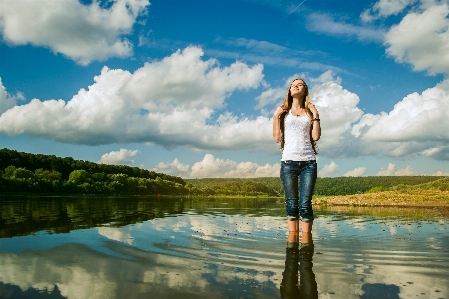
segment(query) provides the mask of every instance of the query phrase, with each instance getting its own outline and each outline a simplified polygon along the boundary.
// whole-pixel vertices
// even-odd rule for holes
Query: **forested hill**
[[[318,196],[329,196],[359,194],[376,191],[383,191],[399,185],[403,187],[423,184],[433,182],[445,177],[431,176],[368,176],[366,177],[345,177],[323,178],[318,178],[316,184],[314,194]],[[280,178],[274,177],[268,178],[256,178],[246,179],[224,178],[185,179],[188,185],[192,185],[201,190],[210,190],[211,193],[228,194],[245,194],[245,191],[254,191],[267,192],[264,190],[271,190],[270,195],[274,195],[283,196],[283,188]]]
[[[151,179],[155,179],[159,177],[164,180],[167,180],[186,185],[182,178],[139,168],[122,165],[117,165],[99,164],[82,160],[76,160],[71,157],[67,157],[63,158],[52,155],[34,154],[10,150],[5,148],[0,150],[0,170],[4,170],[7,166],[14,166],[17,168],[25,168],[34,172],[35,170],[39,169],[56,171],[62,174],[62,179],[67,180],[71,172],[75,170],[85,170],[91,174],[97,173],[114,174],[124,174],[129,177],[133,177]]]
[[[99,164],[81,160],[76,160],[70,157],[62,158],[51,155],[33,154],[6,149],[1,149],[0,154],[0,192],[80,193],[91,194],[134,194],[157,195],[226,196],[260,196],[283,197],[283,188],[279,177],[273,177],[245,179],[234,178],[230,179],[222,178],[186,179],[128,166]],[[426,183],[432,183],[442,177],[428,176],[372,176],[370,177],[352,177],[318,178],[315,188],[315,195],[320,196],[348,195],[389,190],[397,186],[407,187],[419,185],[423,188],[427,188]],[[442,182],[435,182],[436,186],[440,189]]]
[[[121,165],[113,165],[101,164],[80,160],[76,160],[70,157],[62,158],[51,155],[33,154],[15,151],[4,148],[0,152],[0,192],[32,192],[110,194],[124,193],[135,194],[185,194],[189,192],[184,188],[186,183],[182,178],[139,168]]]

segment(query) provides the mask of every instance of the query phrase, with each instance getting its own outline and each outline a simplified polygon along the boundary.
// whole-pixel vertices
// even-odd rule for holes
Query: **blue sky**
[[[188,178],[215,177],[253,177],[278,176],[281,154],[271,135],[272,113],[282,101],[292,78],[301,77],[309,84],[311,99],[319,109],[323,133],[319,144],[319,176],[422,175],[449,175],[449,17],[449,1],[411,0],[350,1],[344,3],[327,0],[285,1],[279,0],[150,1],[144,0],[91,1],[65,0],[0,0],[0,147],[26,152],[46,154],[111,164],[124,164]]]

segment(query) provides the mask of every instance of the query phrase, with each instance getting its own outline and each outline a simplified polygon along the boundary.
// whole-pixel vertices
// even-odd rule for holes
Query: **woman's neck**
[[[293,97],[292,108],[293,109],[304,109],[305,107],[305,103],[302,99],[294,98]]]

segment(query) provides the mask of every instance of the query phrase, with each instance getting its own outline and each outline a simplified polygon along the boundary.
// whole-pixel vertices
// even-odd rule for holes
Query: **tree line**
[[[162,194],[173,195],[186,194],[190,191],[185,188],[186,182],[181,178],[130,166],[101,164],[80,160],[76,160],[70,157],[62,158],[52,155],[32,154],[6,149],[0,150],[0,191],[7,192],[66,193],[109,194],[149,194],[153,195]]]
[[[333,196],[359,194],[390,190],[399,185],[402,189],[414,186],[423,186],[425,189],[426,184],[433,185],[431,183],[445,177],[435,176],[369,176],[365,177],[346,177],[318,178],[315,187],[314,196]],[[185,179],[187,184],[191,184],[201,189],[207,189],[226,194],[225,192],[235,189],[243,191],[245,186],[254,186],[256,191],[264,192],[269,196],[284,196],[282,183],[279,177],[268,177],[264,178],[239,179],[231,178],[215,178],[193,179]]]
[[[6,149],[0,150],[0,191],[5,192],[65,193],[104,194],[186,195],[199,196],[246,196],[269,197],[283,197],[283,187],[279,177],[270,177],[245,179],[237,178],[221,178],[187,179],[130,166],[101,164],[80,160],[76,160],[70,157],[62,158],[52,155],[32,154]],[[350,177],[318,178],[315,187],[315,196],[329,196],[357,194],[389,190],[395,186],[411,186],[430,183],[442,177],[432,176],[370,176],[368,177]]]

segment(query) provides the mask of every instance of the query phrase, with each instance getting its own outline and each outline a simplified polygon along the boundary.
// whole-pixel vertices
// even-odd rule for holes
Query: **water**
[[[126,197],[40,197],[2,196],[0,200],[0,298],[213,298],[449,298],[449,221],[433,209],[341,208],[321,210],[316,206],[316,216],[310,242],[287,244],[286,222],[284,218],[284,208],[278,199],[223,199],[195,200],[164,198]]]

